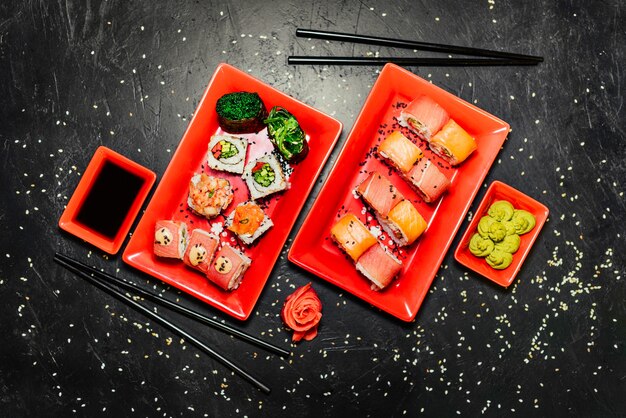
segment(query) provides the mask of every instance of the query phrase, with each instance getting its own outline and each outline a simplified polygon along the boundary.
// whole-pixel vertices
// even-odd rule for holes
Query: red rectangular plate
[[[183,137],[123,255],[124,261],[134,267],[188,293],[238,319],[245,320],[251,313],[278,257],[286,239],[306,199],[337,140],[343,125],[335,119],[261,82],[247,74],[227,64],[221,64],[217,68]],[[194,173],[204,172],[211,175],[227,178],[235,191],[234,200],[224,212],[227,216],[239,202],[248,200],[248,190],[240,176],[210,169],[205,161],[208,143],[212,135],[223,133],[218,124],[215,110],[216,100],[224,94],[238,91],[258,92],[268,110],[275,105],[282,105],[296,117],[307,136],[310,150],[305,160],[293,167],[289,180],[292,188],[265,200],[265,211],[274,222],[274,226],[257,240],[250,248],[241,247],[252,260],[252,265],[246,272],[240,287],[235,291],[227,292],[210,283],[202,274],[190,269],[178,260],[159,259],[153,255],[154,226],[157,220],[164,219],[184,220],[191,229],[200,228],[216,231],[223,222],[224,216],[209,221],[192,213],[187,207],[188,184]],[[246,161],[253,159],[272,149],[265,129],[257,134],[240,135],[249,138],[250,144]],[[220,240],[239,247],[232,232],[225,231],[220,233]]]
[[[289,254],[289,260],[377,307],[405,321],[410,321],[414,318],[469,207],[499,151],[509,131],[508,124],[419,77],[393,64],[387,64],[373,87],[337,160],[317,199],[295,239]],[[381,292],[372,291],[368,280],[357,271],[354,265],[330,239],[330,229],[341,214],[351,211],[369,226],[377,225],[369,212],[365,212],[364,206],[353,194],[353,189],[374,170],[386,175],[404,196],[414,203],[429,225],[426,231],[415,244],[404,249],[394,249],[394,253],[403,261],[403,268],[398,279]],[[403,128],[402,132],[414,141],[424,152],[427,157],[445,166],[444,172],[452,180],[452,185],[439,201],[429,204],[424,203],[400,176],[374,157],[373,148],[392,131],[398,128],[395,118],[399,117],[401,103],[407,104],[419,95],[426,95],[437,101],[476,141],[478,149],[457,168],[452,168],[428,149],[427,144]],[[383,243],[390,245],[387,237]]]
[[[455,259],[460,263],[481,275],[504,287],[508,287],[514,280],[546,220],[550,211],[547,207],[505,183],[494,181],[488,189],[477,211],[462,238],[455,252]],[[513,262],[507,268],[500,270],[491,268],[484,259],[474,256],[468,249],[470,239],[474,233],[482,216],[486,215],[488,210],[492,203],[499,200],[507,200],[517,209],[522,209],[528,211],[535,217],[536,223],[535,227],[527,233],[520,236],[520,246],[517,252],[513,254]]]

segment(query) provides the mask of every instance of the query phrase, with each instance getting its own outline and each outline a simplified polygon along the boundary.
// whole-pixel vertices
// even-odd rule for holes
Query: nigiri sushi
[[[355,261],[369,248],[374,245],[377,241],[370,231],[367,229],[355,215],[351,213],[347,213],[332,226],[331,231],[331,237],[338,245],[345,252]]]
[[[201,229],[194,229],[190,234],[188,243],[183,258],[183,262],[187,265],[203,273],[207,271],[213,258],[216,249],[219,243],[219,240],[208,232]]]
[[[439,170],[440,169],[427,158],[422,158],[405,176],[411,185],[427,203],[433,202],[439,198],[447,189],[450,185],[450,180]]]
[[[235,233],[240,240],[249,245],[253,243],[256,239],[273,226],[273,222],[256,203],[251,201],[241,203],[235,208],[226,220],[226,225],[227,229]]]
[[[445,109],[444,109],[432,99],[427,96],[419,96],[412,101],[402,111],[400,117],[400,124],[406,126],[412,131],[427,140],[437,133],[448,120],[449,116]]]
[[[358,260],[356,264],[357,270],[362,273],[365,277],[371,281],[373,290],[380,290],[385,288],[398,274],[402,268],[402,263],[390,252],[381,244],[377,243],[369,248]]]
[[[184,222],[168,220],[160,220],[155,223],[154,244],[153,249],[155,255],[160,257],[182,259],[186,249],[188,237],[187,226]]]
[[[419,147],[397,130],[388,135],[378,147],[377,153],[387,162],[397,169],[402,173],[408,172],[419,159],[422,158],[423,154]]]
[[[234,197],[230,182],[224,178],[214,177],[204,173],[200,174],[195,174],[191,179],[189,185],[188,205],[192,210],[200,215],[210,219],[220,214],[232,201]]]
[[[470,135],[451,118],[437,134],[432,137],[429,141],[429,145],[432,151],[454,166],[459,164],[466,160],[472,152],[476,150],[477,146],[474,138]]]
[[[412,244],[427,228],[427,222],[409,200],[403,200],[392,209],[386,219],[378,218],[379,222],[383,228],[389,235],[394,242],[401,246],[407,246]]]
[[[238,288],[245,272],[252,262],[246,255],[230,246],[226,243],[222,248],[217,251],[213,260],[206,273],[207,279],[224,290],[233,290]]]
[[[357,194],[381,217],[386,218],[390,210],[401,201],[405,198],[402,195],[389,180],[374,170],[356,189]]]

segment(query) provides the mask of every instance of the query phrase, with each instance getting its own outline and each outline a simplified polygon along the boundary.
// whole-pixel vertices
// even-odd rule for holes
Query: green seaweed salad
[[[308,152],[308,145],[305,135],[296,118],[284,108],[280,106],[274,106],[270,111],[268,117],[263,121],[267,125],[269,138],[273,144],[285,159],[291,163],[296,163],[302,161],[306,156]]]

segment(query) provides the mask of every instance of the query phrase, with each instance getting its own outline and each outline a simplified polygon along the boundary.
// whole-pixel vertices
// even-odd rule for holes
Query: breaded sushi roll
[[[268,154],[257,159],[250,161],[245,167],[243,177],[248,187],[250,194],[252,200],[256,200],[271,194],[284,190],[288,188],[288,183],[286,179],[281,166],[276,157],[272,154]]]
[[[408,173],[418,160],[424,156],[420,148],[398,131],[394,131],[385,138],[378,147],[377,152],[381,158],[402,173]]]
[[[389,180],[378,172],[374,171],[356,188],[356,193],[381,217],[386,218],[390,210],[401,201],[405,198],[402,195]]]
[[[448,120],[449,116],[445,109],[428,96],[419,96],[412,101],[402,111],[400,117],[400,124],[407,127],[412,131],[427,140],[437,133]]]
[[[376,243],[367,250],[358,260],[356,264],[357,270],[363,274],[372,284],[371,288],[376,291],[381,290],[388,286],[398,274],[402,268],[402,263],[389,251],[381,243]]]
[[[207,279],[224,290],[230,291],[238,288],[243,278],[245,272],[251,263],[251,259],[241,252],[225,243],[225,245],[217,251],[213,260],[206,273]]]
[[[363,253],[377,242],[376,238],[372,234],[355,215],[351,213],[347,213],[334,224],[331,229],[331,237],[344,252],[346,253],[356,262]]]
[[[248,245],[252,244],[256,239],[273,226],[273,222],[265,213],[262,208],[253,201],[240,203],[230,214],[225,223],[227,229],[236,234],[239,239],[244,243]]]
[[[234,197],[230,182],[224,178],[214,177],[204,173],[200,174],[196,174],[190,179],[189,187],[188,206],[196,213],[209,219],[213,218],[221,213],[232,201]]]
[[[209,142],[207,156],[207,162],[210,167],[216,170],[229,172],[239,174],[243,173],[248,145],[247,139],[230,135],[214,135]]]
[[[387,219],[378,217],[378,221],[394,242],[400,246],[407,246],[412,244],[427,229],[427,222],[409,200],[403,200],[394,207],[389,213]]]
[[[430,203],[436,201],[450,186],[450,181],[439,169],[435,163],[426,158],[422,158],[409,172],[405,177],[414,190],[416,190],[426,203]]]
[[[432,137],[429,141],[429,148],[434,152],[453,166],[460,164],[468,158],[472,152],[476,150],[477,146],[474,138],[470,135],[451,118],[437,134]]]
[[[201,229],[194,229],[190,234],[189,239],[183,258],[183,262],[187,265],[203,273],[207,271],[213,258],[215,252],[219,243],[219,240],[208,232]]]
[[[184,222],[168,220],[160,220],[155,223],[154,244],[153,248],[155,256],[169,258],[182,259],[188,242],[188,233],[187,226]]]

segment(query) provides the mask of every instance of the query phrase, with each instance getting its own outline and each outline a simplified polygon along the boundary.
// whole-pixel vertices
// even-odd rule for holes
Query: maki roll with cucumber
[[[280,106],[274,106],[270,111],[269,115],[264,121],[267,126],[270,140],[278,152],[290,163],[297,163],[303,160],[308,153],[309,149],[305,133],[300,126],[296,118],[284,108]]]
[[[249,162],[245,167],[243,177],[248,187],[250,194],[252,200],[256,200],[276,192],[284,190],[288,187],[288,183],[283,172],[281,165],[274,155],[269,154]]]
[[[260,97],[257,93],[245,92],[235,92],[226,94],[219,98],[216,104],[216,110],[218,117],[218,124],[226,132],[235,134],[250,133],[256,133],[265,128],[264,120],[267,115],[267,111]]]
[[[248,141],[244,138],[237,137],[229,135],[214,135],[211,139],[208,146],[207,161],[209,167],[216,170],[225,171],[233,173],[242,174],[244,169],[245,159],[248,146]]]

